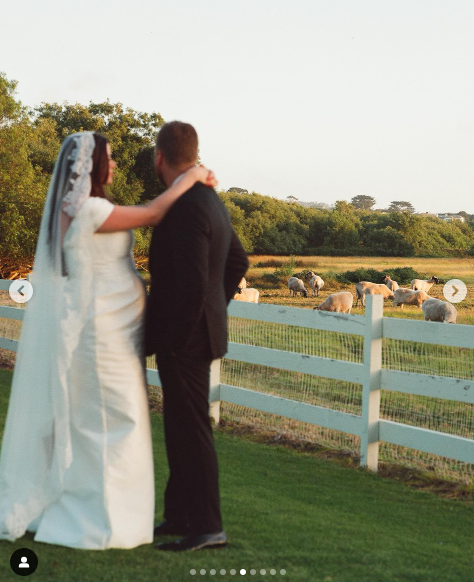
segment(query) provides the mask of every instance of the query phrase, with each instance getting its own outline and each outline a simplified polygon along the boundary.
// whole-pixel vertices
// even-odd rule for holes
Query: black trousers
[[[165,493],[164,506],[164,519],[170,522],[189,526],[190,535],[222,532],[218,482],[218,465],[209,415],[209,389],[211,356],[205,342],[195,342],[187,352],[173,355],[168,350],[159,350],[156,357],[163,392],[165,442],[170,474]]]

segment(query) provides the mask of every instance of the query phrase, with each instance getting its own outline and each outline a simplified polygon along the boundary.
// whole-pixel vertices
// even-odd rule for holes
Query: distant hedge
[[[230,192],[219,192],[220,197],[229,211],[233,225],[247,252],[254,254],[278,255],[387,256],[420,256],[431,257],[466,256],[468,252],[474,252],[474,223],[449,222],[433,217],[400,212],[383,213],[378,211],[360,210],[343,201],[336,203],[334,210],[323,210],[304,207],[296,203],[291,203],[255,193],[249,194],[238,194]]]
[[[412,268],[410,267],[397,267],[399,268],[387,269],[384,271],[380,271],[370,268],[360,268],[353,271],[347,271],[333,276],[341,283],[356,283],[360,281],[369,281],[377,283],[382,283],[383,276],[388,275],[400,285],[409,285],[414,278],[424,278],[428,276],[425,274],[421,274]]]

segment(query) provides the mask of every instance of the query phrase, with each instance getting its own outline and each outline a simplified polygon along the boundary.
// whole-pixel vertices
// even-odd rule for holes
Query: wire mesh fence
[[[380,418],[472,439],[474,439],[474,405],[447,399],[434,398],[382,390],[381,399]],[[470,380],[474,379],[474,349],[461,348],[408,341],[383,339],[383,367],[389,369]],[[434,471],[437,476],[464,482],[470,484],[474,484],[474,465],[382,442],[379,455],[380,462],[400,463],[422,470]]]
[[[241,387],[357,415],[361,415],[362,386],[358,384],[225,359],[221,368],[222,383]],[[363,336],[324,331],[229,317],[229,341],[359,363],[363,361]],[[474,405],[455,401],[381,390],[380,418],[469,438],[474,440]],[[474,379],[474,350],[407,341],[383,339],[383,368],[403,371],[467,379]],[[285,434],[293,438],[305,440],[358,455],[360,450],[360,439],[355,436],[223,402],[221,410],[222,417],[266,430]],[[437,477],[474,484],[474,465],[382,442],[379,457],[381,462],[399,464],[434,473]]]
[[[223,358],[221,366],[221,382],[255,391],[352,414],[360,415],[362,403],[362,384],[353,383]],[[363,336],[305,328],[285,324],[269,323],[235,317],[229,317],[229,341],[245,345],[265,347],[331,359],[359,363],[363,362]],[[474,439],[474,405],[456,401],[381,390],[380,418],[410,425]],[[460,348],[401,340],[383,339],[382,366],[388,369],[470,380],[474,379],[474,349]],[[230,403],[221,402],[221,416],[232,421],[343,451],[358,456],[360,451],[360,437]],[[399,464],[434,473],[438,477],[474,485],[474,465],[387,443],[381,443],[379,458],[382,463]],[[0,317],[0,337],[18,340],[21,328],[21,321]],[[156,401],[160,400],[160,390],[151,386],[151,398]],[[147,358],[147,368],[156,369],[154,358]]]

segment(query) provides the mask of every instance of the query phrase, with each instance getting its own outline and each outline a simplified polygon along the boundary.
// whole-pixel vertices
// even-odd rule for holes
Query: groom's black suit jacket
[[[148,299],[146,319],[146,352],[150,354],[165,350],[177,353],[183,351],[188,343],[198,341],[208,343],[209,353],[212,359],[222,357],[227,350],[227,306],[236,291],[240,279],[244,276],[249,264],[246,254],[232,227],[227,210],[213,189],[201,183],[197,183],[175,203],[161,223],[154,228],[149,253],[149,268],[151,276],[151,291]]]

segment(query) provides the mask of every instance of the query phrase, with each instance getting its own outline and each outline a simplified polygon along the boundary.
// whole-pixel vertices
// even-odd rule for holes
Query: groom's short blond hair
[[[156,152],[161,151],[162,155],[171,166],[177,167],[188,166],[197,162],[198,155],[198,137],[196,131],[192,125],[179,121],[172,121],[166,123],[161,127],[156,139]]]

